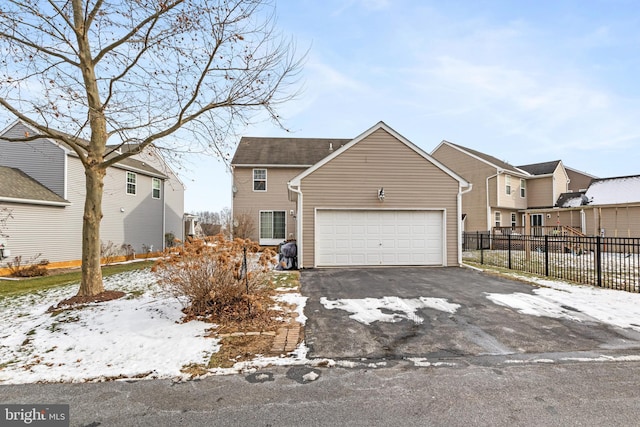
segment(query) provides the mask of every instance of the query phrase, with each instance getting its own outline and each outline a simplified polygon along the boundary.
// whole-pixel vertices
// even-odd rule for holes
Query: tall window
[[[525,179],[521,179],[520,182],[520,197],[523,198],[526,196],[526,183]]]
[[[505,175],[506,190],[506,194],[508,195],[511,195],[511,176],[509,175]]]
[[[152,178],[152,198],[155,199],[160,199],[161,197],[161,180],[157,178]]]
[[[286,232],[286,211],[260,211],[260,244],[273,244],[280,243],[285,238]]]
[[[126,181],[126,193],[131,195],[135,195],[136,193],[136,183],[137,177],[135,173],[131,172],[127,172]]]
[[[517,220],[516,213],[511,213],[511,225],[512,227],[516,227],[517,224]]]
[[[267,169],[253,169],[253,191],[267,191]]]
[[[495,215],[495,225],[496,227],[500,227],[501,225],[501,212],[497,211],[496,211],[494,215]]]

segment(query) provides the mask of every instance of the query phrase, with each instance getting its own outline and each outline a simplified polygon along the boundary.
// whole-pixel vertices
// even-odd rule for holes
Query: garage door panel
[[[316,240],[318,259],[317,266],[382,265],[443,265],[443,211],[410,211],[318,210],[316,220]]]

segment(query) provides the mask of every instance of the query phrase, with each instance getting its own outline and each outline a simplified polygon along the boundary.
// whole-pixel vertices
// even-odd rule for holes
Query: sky
[[[69,382],[102,381],[109,378],[156,378],[187,379],[190,375],[180,372],[183,366],[206,363],[220,348],[219,338],[205,337],[211,325],[200,321],[179,322],[183,315],[178,300],[159,291],[155,277],[149,269],[119,274],[104,279],[106,288],[127,292],[128,296],[118,300],[92,304],[78,310],[68,310],[56,315],[46,313],[49,307],[75,294],[78,283],[11,298],[0,298],[0,375],[0,385],[45,382]],[[542,286],[533,288],[533,293],[486,294],[486,302],[506,307],[526,316],[541,316],[583,322],[598,322],[633,331],[640,331],[637,320],[640,316],[640,294],[565,283],[551,280],[520,277]],[[461,306],[454,301],[423,295],[416,298],[400,298],[393,295],[380,298],[321,300],[324,309],[344,311],[354,321],[369,325],[379,322],[410,321],[420,325],[424,319],[415,313],[419,310],[429,309],[454,314]],[[268,366],[289,366],[294,365],[360,367],[383,367],[386,362],[321,359],[309,359],[307,346],[303,342],[290,354],[269,357],[258,355],[252,360],[238,362],[231,368],[210,369],[206,375],[231,374]],[[295,305],[296,321],[303,325],[307,320],[303,313],[307,299],[291,288],[279,288],[278,300]],[[640,360],[638,355],[596,355],[590,358],[561,357],[559,361],[593,361]],[[455,361],[437,362],[423,358],[407,358],[417,367],[436,366],[457,366]],[[520,359],[517,354],[504,363],[554,363],[548,359]]]
[[[353,138],[382,121],[429,153],[444,139],[489,154],[515,165],[560,160],[567,166],[601,177],[640,174],[640,4],[633,0],[520,1],[340,0],[276,1],[277,26],[284,36],[292,36],[300,53],[308,51],[301,77],[301,95],[279,108],[289,133],[263,120],[236,131],[242,136],[267,136]],[[231,178],[220,161],[200,157],[187,166],[183,176],[187,191],[185,197],[185,211],[218,210],[231,204]]]

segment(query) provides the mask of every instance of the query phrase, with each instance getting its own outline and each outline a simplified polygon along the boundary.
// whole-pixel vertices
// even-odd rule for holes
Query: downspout
[[[302,249],[303,248],[302,219],[302,200],[303,196],[301,191],[299,189],[294,189],[290,181],[287,184],[288,190],[293,192],[297,194],[298,196],[296,211],[296,236],[298,251],[298,268],[302,268],[303,264],[303,257],[304,253]]]
[[[491,225],[492,221],[491,214],[490,198],[489,189],[489,180],[496,177],[505,171],[498,169],[496,174],[486,177],[486,198],[487,220],[487,229],[490,233],[492,229]],[[499,191],[496,186],[496,196],[497,198],[496,203],[499,207]],[[497,181],[496,184],[497,186]]]
[[[458,266],[462,265],[462,256],[463,234],[462,206],[462,196],[467,193],[471,191],[473,187],[473,183],[469,183],[467,190],[462,191],[462,186],[459,186],[459,191],[457,196],[457,200],[458,210],[457,208],[458,216],[458,231],[459,229],[458,238]]]
[[[162,232],[161,241],[162,243],[161,245],[163,252],[166,248],[166,237],[165,239],[166,233],[166,191],[165,193],[166,185],[166,180],[162,179],[162,193],[161,195],[163,203],[162,220]]]

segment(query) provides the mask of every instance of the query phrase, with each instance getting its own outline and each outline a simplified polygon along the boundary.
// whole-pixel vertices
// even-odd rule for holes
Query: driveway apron
[[[496,304],[487,298],[488,294],[533,294],[534,285],[498,277],[466,268],[417,268],[363,268],[303,270],[301,274],[302,293],[308,297],[305,313],[308,318],[305,329],[305,339],[310,351],[309,356],[314,358],[355,359],[359,358],[394,359],[411,357],[444,358],[468,356],[566,353],[599,350],[627,350],[640,348],[640,333],[604,324],[569,307],[564,308],[575,311],[576,320],[522,314],[511,308]],[[395,308],[382,307],[377,314],[394,318],[394,322],[364,320],[343,309],[345,302],[369,298],[368,302],[382,301],[419,306],[410,316],[399,314]],[[423,300],[431,303],[422,306]]]

